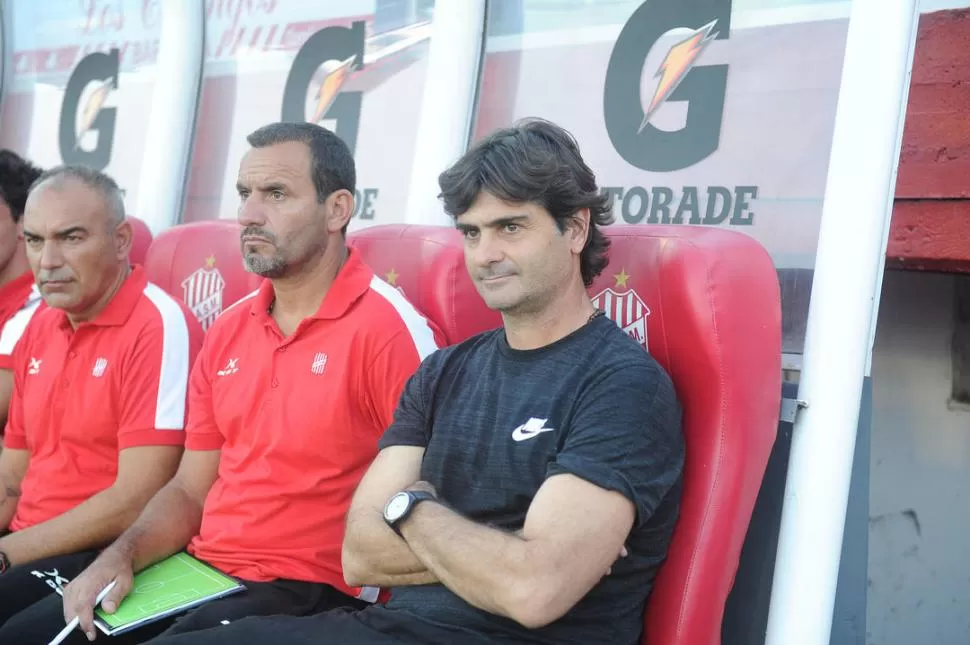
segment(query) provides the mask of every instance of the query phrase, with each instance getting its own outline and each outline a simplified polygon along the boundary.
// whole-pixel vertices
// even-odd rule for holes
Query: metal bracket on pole
[[[780,421],[794,424],[800,410],[809,406],[806,401],[793,398],[783,398],[781,402],[780,417]]]

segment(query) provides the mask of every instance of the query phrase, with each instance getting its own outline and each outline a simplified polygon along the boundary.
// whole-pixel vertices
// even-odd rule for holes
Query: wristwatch
[[[384,513],[385,522],[399,535],[401,535],[400,526],[403,522],[410,514],[415,506],[422,501],[437,501],[437,498],[432,493],[425,491],[409,491],[405,490],[395,494],[390,498],[385,506]]]
[[[6,573],[6,571],[11,567],[10,562],[8,557],[5,552],[0,551],[0,574]]]

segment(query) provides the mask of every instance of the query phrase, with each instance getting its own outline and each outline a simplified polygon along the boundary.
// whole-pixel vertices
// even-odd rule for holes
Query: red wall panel
[[[896,200],[887,255],[889,267],[970,272],[970,8],[924,14],[920,19],[896,190]]]

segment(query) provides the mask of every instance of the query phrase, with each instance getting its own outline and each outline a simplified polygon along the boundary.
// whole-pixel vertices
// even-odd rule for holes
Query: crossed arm
[[[346,533],[342,549],[342,566],[346,582],[352,586],[372,585],[386,588],[437,583],[438,579],[415,555],[409,546],[383,521],[383,509],[388,497],[418,481],[424,448],[408,446],[392,446],[380,452],[359,485],[348,513]]]
[[[403,539],[385,525],[382,515],[384,503],[391,495],[418,482],[423,448],[396,446],[382,451],[361,483],[348,516],[348,529],[344,544],[344,573],[350,585],[366,584],[389,587],[440,582],[469,603],[483,610],[513,619],[528,628],[538,628],[559,619],[592,589],[621,553],[635,518],[634,504],[621,494],[598,487],[571,474],[558,474],[546,480],[532,501],[522,530],[513,534],[480,525],[435,502],[421,502],[401,527]]]

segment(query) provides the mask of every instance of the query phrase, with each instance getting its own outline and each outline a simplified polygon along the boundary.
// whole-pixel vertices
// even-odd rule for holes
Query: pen
[[[48,645],[58,645],[63,642],[66,637],[79,625],[79,617],[75,616],[55,637]],[[97,595],[95,602],[95,608],[98,607],[111,590],[115,587],[117,581],[112,581]]]

